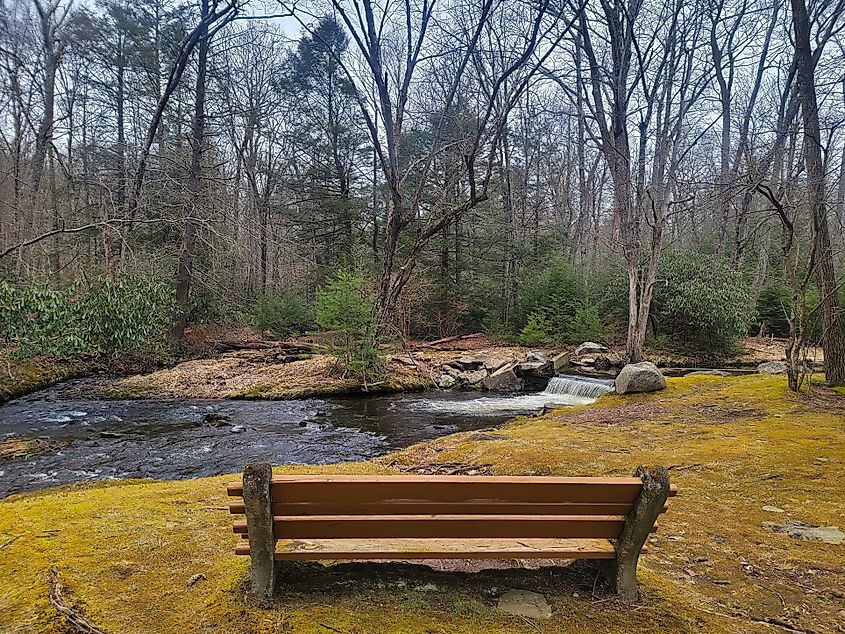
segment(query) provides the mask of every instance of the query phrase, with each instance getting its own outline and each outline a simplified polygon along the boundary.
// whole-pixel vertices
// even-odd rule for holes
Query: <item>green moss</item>
[[[51,361],[43,358],[21,359],[16,359],[0,356],[0,403],[50,386],[54,384],[82,374],[89,369],[87,365],[78,363]]]

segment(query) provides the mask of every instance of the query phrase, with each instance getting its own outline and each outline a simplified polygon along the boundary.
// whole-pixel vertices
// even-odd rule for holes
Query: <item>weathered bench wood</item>
[[[236,547],[236,554],[252,556],[252,594],[269,598],[275,587],[275,560],[391,559],[569,558],[599,560],[614,590],[625,599],[636,599],[636,565],[649,533],[656,531],[656,518],[668,509],[667,498],[676,494],[664,469],[647,470],[640,467],[632,478],[487,477],[459,476],[273,476],[267,463],[247,464],[243,482],[227,485],[228,495],[244,498],[229,505],[231,514],[246,514],[246,521],[235,521],[233,531],[249,541]]]

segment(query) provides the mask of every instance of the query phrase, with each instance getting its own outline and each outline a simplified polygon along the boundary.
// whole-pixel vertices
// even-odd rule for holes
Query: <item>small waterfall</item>
[[[552,378],[546,388],[544,394],[555,395],[568,395],[583,398],[595,399],[603,394],[614,391],[613,381],[597,379],[568,375],[564,376],[557,376]]]

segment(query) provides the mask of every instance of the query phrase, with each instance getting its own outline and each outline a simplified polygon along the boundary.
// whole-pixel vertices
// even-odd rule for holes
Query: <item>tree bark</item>
[[[829,234],[824,166],[822,153],[819,118],[814,75],[814,63],[810,45],[810,23],[804,0],[791,0],[795,38],[795,51],[797,71],[797,82],[804,129],[803,148],[807,186],[807,200],[812,220],[817,264],[817,281],[819,289],[822,318],[826,376],[828,382],[835,385],[845,385],[845,334],[842,327],[832,248]]]
[[[196,218],[202,206],[202,167],[205,137],[205,109],[207,62],[209,46],[209,35],[207,19],[209,14],[209,0],[201,0],[201,26],[198,43],[198,53],[194,116],[192,126],[191,145],[191,162],[188,189],[189,200],[187,206],[188,213],[184,223],[182,242],[176,281],[176,297],[179,313],[172,335],[175,342],[181,343],[188,317],[190,292],[193,278],[193,266],[197,234]]]

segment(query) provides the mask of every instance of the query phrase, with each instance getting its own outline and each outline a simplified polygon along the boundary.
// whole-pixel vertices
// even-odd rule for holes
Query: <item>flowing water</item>
[[[544,392],[497,396],[481,392],[450,392],[434,391],[376,396],[276,401],[197,400],[136,400],[120,401],[86,400],[75,395],[74,385],[50,388],[0,406],[0,441],[39,439],[50,446],[46,452],[24,458],[0,459],[0,497],[60,484],[99,479],[130,478],[180,479],[238,472],[247,461],[267,460],[274,464],[317,464],[364,460],[457,431],[479,429],[500,423],[515,415],[536,412],[550,404],[565,406],[590,402],[611,388],[610,382],[569,377],[555,377]]]

